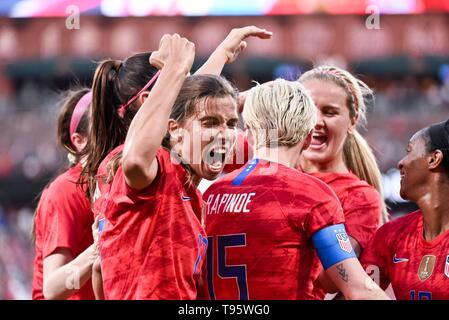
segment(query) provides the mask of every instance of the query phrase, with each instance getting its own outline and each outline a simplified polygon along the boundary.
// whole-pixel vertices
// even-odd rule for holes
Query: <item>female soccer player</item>
[[[200,272],[207,242],[201,222],[202,202],[196,186],[201,178],[214,179],[224,169],[224,156],[231,150],[237,122],[237,92],[225,79],[212,75],[199,75],[186,78],[194,59],[194,44],[185,39],[175,35],[164,38],[168,43],[169,55],[153,88],[141,105],[129,128],[126,138],[122,157],[114,176],[104,214],[108,222],[101,234],[100,247],[104,294],[106,299],[196,299],[196,281]]]
[[[58,122],[58,141],[69,153],[71,161],[71,167],[52,182],[43,192],[36,212],[34,229],[36,253],[34,264],[33,290],[32,295],[33,299],[94,299],[90,278],[93,262],[97,256],[92,244],[92,230],[93,216],[82,185],[77,184],[81,171],[81,161],[78,155],[87,143],[88,119],[88,109],[91,102],[91,93],[87,88],[71,93],[65,100]]]
[[[89,195],[92,195],[94,212],[96,215],[105,210],[105,206],[112,180],[112,175],[108,174],[108,168],[116,169],[120,159],[124,140],[130,123],[154,84],[159,75],[159,68],[163,67],[168,55],[168,36],[164,36],[161,40],[159,50],[151,54],[147,53],[131,56],[124,61],[108,60],[100,64],[94,78],[94,93],[92,124],[90,143],[86,149],[87,157],[86,173],[90,182]],[[208,60],[196,73],[220,74],[223,67],[226,63],[232,63],[246,47],[245,39],[249,37],[257,37],[263,39],[269,39],[272,34],[266,30],[251,26],[231,30],[226,38],[212,54]],[[97,263],[94,275],[98,280],[94,287],[101,288],[101,275]],[[98,298],[103,295],[96,290]],[[114,92],[111,96],[110,92]]]
[[[309,148],[303,152],[301,160],[301,167],[304,172],[311,174],[328,184],[335,192],[341,203],[345,217],[345,226],[357,256],[361,253],[380,225],[387,220],[387,214],[382,196],[381,174],[372,151],[365,140],[358,132],[356,128],[358,123],[364,123],[366,108],[364,98],[372,94],[368,86],[346,71],[336,67],[321,66],[313,69],[303,74],[299,80],[310,93],[318,111],[318,119]]]
[[[302,150],[308,147],[316,120],[315,105],[300,83],[280,80],[255,87],[248,93],[243,112],[244,121],[249,130],[249,139],[254,148],[254,158],[244,168],[237,170],[214,183],[203,196],[207,204],[207,220],[206,229],[208,236],[207,271],[203,276],[208,295],[212,299],[316,299],[313,290],[320,271],[320,259],[323,264],[327,274],[348,299],[388,299],[383,291],[370,280],[357,260],[345,230],[343,213],[339,201],[331,189],[323,181],[293,169],[298,166]]]
[[[419,206],[419,210],[385,224],[377,232],[362,256],[362,263],[373,276],[384,287],[391,283],[396,298],[400,300],[430,300],[434,299],[449,300],[449,204],[447,200],[449,193],[449,119],[445,122],[434,124],[421,130],[414,134],[407,146],[407,154],[398,164],[401,176],[401,197],[414,202]]]

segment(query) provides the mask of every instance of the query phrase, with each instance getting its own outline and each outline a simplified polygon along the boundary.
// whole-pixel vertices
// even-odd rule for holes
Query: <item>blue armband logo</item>
[[[313,244],[325,269],[326,269],[337,263],[350,258],[355,258],[356,256],[351,244],[349,237],[346,232],[345,228],[343,224],[337,224],[325,228],[315,233],[312,237]]]
[[[345,251],[349,253],[351,253],[353,249],[348,236],[346,232],[342,232],[340,233],[336,233],[336,235],[335,235],[338,241],[340,248]]]

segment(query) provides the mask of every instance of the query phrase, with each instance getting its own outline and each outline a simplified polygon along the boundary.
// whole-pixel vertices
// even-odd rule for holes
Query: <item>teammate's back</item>
[[[207,269],[205,282],[210,299],[313,299],[313,282],[319,275],[321,265],[310,238],[318,230],[344,221],[341,207],[335,194],[326,184],[315,178],[278,163],[264,160],[254,159],[243,168],[225,176],[209,188],[203,197],[207,204],[206,231],[209,237]]]

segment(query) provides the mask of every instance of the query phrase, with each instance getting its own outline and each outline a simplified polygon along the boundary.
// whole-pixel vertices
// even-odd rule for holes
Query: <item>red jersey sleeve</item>
[[[389,242],[390,225],[385,223],[375,234],[361,255],[360,260],[362,265],[368,274],[376,283],[380,285],[382,289],[386,289],[390,283],[388,264],[388,260],[391,255],[388,249],[392,247]]]
[[[127,183],[124,175],[122,166],[119,166],[113,180],[109,200],[105,212],[106,218],[112,222],[117,218],[113,214],[111,217],[111,213],[124,212],[128,211],[127,206],[130,209],[135,206],[144,205],[144,202],[153,199],[157,196],[157,188],[160,184],[159,183],[160,178],[169,170],[173,170],[172,166],[170,166],[170,153],[167,151],[161,148],[158,152],[155,159],[158,161],[158,172],[156,177],[150,185],[140,190],[130,187]],[[121,209],[117,210],[119,206]]]
[[[324,228],[332,225],[344,223],[345,221],[344,215],[340,203],[336,197],[334,198],[329,197],[329,199],[322,201],[313,207],[310,213],[307,215],[305,223],[305,229],[307,234],[309,238],[313,236],[316,232]]]
[[[381,212],[381,198],[377,190],[371,187],[367,187],[365,188],[359,188],[353,192],[349,193],[342,203],[345,214],[345,226],[348,234],[357,241],[363,250],[368,244],[374,235],[380,224]]]
[[[65,188],[60,184],[50,186],[45,192],[45,196],[41,200],[38,210],[42,220],[43,249],[43,259],[52,254],[58,248],[66,248],[70,250],[73,256],[78,255],[75,251],[86,236],[85,232],[90,232],[90,226],[93,221],[93,215],[86,215],[86,212],[90,212],[89,204],[81,188],[77,186],[71,186]],[[65,183],[74,183],[68,181]]]
[[[295,212],[299,210],[299,208],[306,208],[306,215],[301,217],[298,221],[293,221],[297,226],[305,231],[308,238],[312,237],[314,233],[328,226],[345,222],[343,211],[340,202],[332,189],[323,182],[318,179],[308,175],[309,180],[301,187],[308,189],[308,196],[294,196],[293,202],[291,207],[291,211]],[[294,212],[290,217],[298,216]],[[300,225],[297,224],[300,220]]]

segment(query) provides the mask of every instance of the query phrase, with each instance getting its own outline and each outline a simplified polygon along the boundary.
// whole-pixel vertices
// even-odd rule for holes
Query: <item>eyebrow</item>
[[[221,117],[206,115],[204,116],[199,119],[200,121],[209,120],[213,120],[218,119],[223,117],[219,116]]]
[[[340,110],[340,107],[339,106],[329,105],[325,105],[320,108],[322,109],[329,109]]]
[[[214,120],[218,119],[221,120],[225,120],[223,116],[220,115],[218,116],[205,115],[198,120],[202,121],[209,120]],[[239,119],[234,117],[227,120],[226,122],[233,121],[239,122],[238,121]]]

